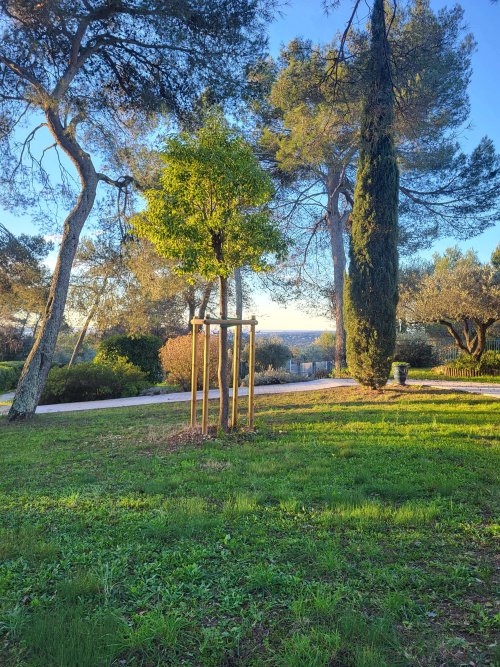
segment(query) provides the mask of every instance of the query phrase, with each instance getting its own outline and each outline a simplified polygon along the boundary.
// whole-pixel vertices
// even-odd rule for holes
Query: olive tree
[[[457,248],[450,248],[441,256],[435,254],[433,264],[428,271],[413,274],[414,279],[410,282],[406,281],[401,293],[400,313],[408,323],[437,323],[445,326],[458,348],[473,359],[479,361],[486,348],[486,336],[489,328],[500,320],[500,270],[495,263],[499,248],[493,254],[491,263],[481,263],[476,254],[472,250],[464,253]]]

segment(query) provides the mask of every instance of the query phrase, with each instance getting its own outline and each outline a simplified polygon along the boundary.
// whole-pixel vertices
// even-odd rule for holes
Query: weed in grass
[[[61,607],[37,609],[32,615],[29,622],[24,625],[22,637],[26,645],[31,664],[38,667],[107,667],[115,655],[117,649],[126,631],[126,625],[113,610],[103,610],[91,616],[82,604],[74,605],[68,603]]]
[[[7,560],[22,557],[30,561],[54,559],[58,552],[57,545],[44,539],[40,528],[28,526],[22,526],[16,530],[0,530],[0,560]]]
[[[283,642],[282,649],[277,657],[276,664],[283,667],[326,667],[335,663],[335,658],[340,648],[341,642],[340,637],[337,632],[333,631],[329,632],[317,629],[307,633],[295,633]]]

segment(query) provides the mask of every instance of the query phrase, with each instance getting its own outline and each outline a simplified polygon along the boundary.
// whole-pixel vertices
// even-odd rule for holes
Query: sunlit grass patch
[[[117,666],[143,667],[197,665],[205,667],[301,665],[403,667],[432,664],[491,664],[493,657],[495,569],[493,541],[498,500],[498,433],[500,404],[487,398],[423,390],[397,391],[390,388],[382,395],[348,389],[256,398],[258,431],[250,436],[212,439],[197,446],[164,447],[163,438],[171,427],[179,433],[188,419],[188,405],[162,405],[97,412],[36,416],[31,423],[10,425],[0,421],[0,527],[0,630],[0,663],[6,667]],[[209,412],[216,418],[217,405],[213,402]]]
[[[433,503],[408,502],[398,507],[391,506],[376,500],[365,500],[358,504],[344,505],[340,504],[332,508],[325,509],[319,514],[318,519],[321,524],[332,526],[339,525],[343,523],[351,523],[363,525],[383,523],[410,526],[417,526],[427,524],[435,519],[439,513],[438,507]]]
[[[58,548],[56,544],[49,540],[45,539],[43,532],[40,528],[24,525],[15,530],[4,529],[0,529],[0,560],[7,560],[22,557],[28,560],[37,560],[52,559],[58,554]]]

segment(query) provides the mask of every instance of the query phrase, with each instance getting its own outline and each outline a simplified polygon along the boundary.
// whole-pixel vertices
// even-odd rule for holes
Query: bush
[[[424,338],[417,336],[410,336],[406,335],[397,338],[394,357],[394,361],[401,361],[408,362],[414,368],[419,368],[432,367],[437,361],[433,346],[427,342]]]
[[[255,373],[255,378],[254,382],[255,386],[278,384],[283,384],[306,381],[309,379],[307,376],[291,373],[287,371],[268,368],[267,370]],[[242,386],[248,386],[248,375],[242,381]]]
[[[168,339],[160,351],[160,359],[163,369],[167,375],[170,383],[180,386],[181,390],[188,391],[191,386],[192,334],[186,335]],[[218,387],[218,339],[215,335],[210,337],[210,361],[209,365],[210,381],[210,387]],[[198,370],[198,388],[202,388],[203,374],[203,366],[204,334],[199,334],[197,348]],[[232,363],[229,364],[230,374],[232,369]],[[232,355],[229,355],[231,362]]]
[[[479,361],[475,361],[471,356],[465,354],[458,356],[456,360],[445,363],[445,367],[467,370],[473,370],[485,375],[494,375],[500,372],[500,353],[493,351],[485,351]]]
[[[6,362],[0,362],[0,391],[8,391],[14,389],[18,382],[24,365],[24,361],[10,361]]]
[[[279,340],[274,340],[265,340],[261,342],[257,342],[255,352],[255,365],[256,371],[265,371],[270,368],[277,370],[282,368],[292,356],[290,348],[285,344]],[[246,356],[248,357],[248,351],[245,349]]]
[[[162,345],[162,340],[155,336],[142,335],[138,336],[114,335],[105,339],[100,342],[95,360],[98,363],[106,362],[115,360],[120,357],[124,357],[132,364],[136,366],[144,372],[148,380],[152,382],[161,382],[163,379],[163,375],[159,356],[159,352]]]
[[[500,370],[500,352],[486,351],[482,356],[479,365],[479,369],[481,373],[486,375],[498,373]]]
[[[122,357],[111,363],[98,363],[86,362],[63,368],[53,367],[49,373],[40,404],[46,404],[119,398],[138,395],[148,384],[145,373]]]

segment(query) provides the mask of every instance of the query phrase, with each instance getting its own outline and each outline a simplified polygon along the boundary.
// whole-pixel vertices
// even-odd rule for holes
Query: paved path
[[[115,408],[190,401],[190,392],[178,392],[174,393],[154,396],[144,396],[83,402],[39,406],[36,411],[38,414]],[[275,385],[259,386],[255,388],[255,395],[288,393],[310,391],[356,385],[355,381],[351,379],[331,379],[327,378],[304,382]],[[456,382],[437,380],[409,380],[408,384],[433,387],[453,391],[462,391],[500,398],[500,384],[487,384],[468,382]],[[209,399],[218,399],[218,389],[211,389],[209,393]],[[243,386],[240,390],[240,395],[245,396],[249,390]],[[3,405],[0,409],[0,414],[6,413],[8,408]],[[200,390],[197,395],[201,399],[202,394]]]

